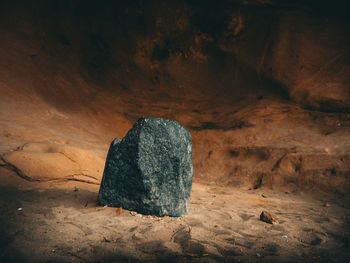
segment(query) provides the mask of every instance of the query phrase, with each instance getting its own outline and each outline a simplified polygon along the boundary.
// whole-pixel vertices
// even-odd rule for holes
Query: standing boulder
[[[105,167],[98,197],[98,201],[99,205],[103,205],[119,207],[145,214],[161,216],[180,216],[188,212],[189,208],[189,202],[193,176],[192,155],[192,139],[190,133],[181,125],[178,122],[161,118],[147,117],[142,117],[135,123],[133,127],[122,140],[117,138],[111,144],[107,157]]]

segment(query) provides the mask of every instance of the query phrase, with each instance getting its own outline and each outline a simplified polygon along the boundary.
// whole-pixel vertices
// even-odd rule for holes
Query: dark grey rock
[[[143,117],[136,122],[133,127],[122,140],[117,138],[112,142],[108,153],[103,176],[98,197],[98,201],[99,205],[104,205],[118,207],[138,212],[144,214],[148,214],[160,216],[180,216],[188,212],[189,208],[189,201],[192,184],[193,175],[192,156],[192,139],[190,133],[181,125],[175,121],[159,118],[147,117]]]

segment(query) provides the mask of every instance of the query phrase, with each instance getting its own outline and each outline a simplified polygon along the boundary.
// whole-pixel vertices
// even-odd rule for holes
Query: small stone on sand
[[[273,215],[270,213],[266,211],[262,211],[261,215],[260,216],[260,220],[267,223],[272,224],[274,224],[278,222],[278,218],[274,215]]]

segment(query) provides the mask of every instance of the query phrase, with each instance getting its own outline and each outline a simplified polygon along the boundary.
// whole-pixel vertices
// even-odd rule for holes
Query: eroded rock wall
[[[349,21],[346,13],[347,1],[242,1],[238,0],[216,1],[79,1],[17,1],[2,1],[0,21],[0,77],[2,128],[4,143],[1,149],[7,151],[10,145],[41,142],[40,134],[50,134],[51,138],[64,137],[59,143],[74,140],[77,148],[81,139],[90,142],[100,141],[107,148],[113,137],[123,137],[139,117],[148,115],[177,120],[190,130],[193,136],[195,178],[249,188],[286,185],[296,187],[319,185],[326,189],[347,186],[349,169],[347,160],[349,152],[349,109],[350,105],[349,78],[350,74],[349,35]],[[334,184],[329,184],[329,178],[334,178]],[[99,158],[104,158],[99,150]]]

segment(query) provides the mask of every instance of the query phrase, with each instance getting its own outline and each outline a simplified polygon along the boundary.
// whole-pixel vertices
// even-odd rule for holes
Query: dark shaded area
[[[255,125],[248,122],[237,120],[236,121],[232,121],[229,126],[225,126],[220,124],[221,123],[209,122],[204,122],[200,125],[202,126],[191,126],[190,129],[195,130],[221,130],[225,131],[237,129],[247,128],[254,127]]]
[[[30,1],[1,1],[0,30],[14,32],[13,37],[20,41],[29,40],[27,46],[15,47],[20,54],[31,56],[33,65],[29,71],[36,71],[28,77],[32,87],[48,102],[61,110],[76,111],[94,101],[96,94],[108,92],[116,96],[126,91],[121,87],[127,86],[129,97],[141,95],[150,100],[165,100],[163,95],[166,90],[168,98],[188,101],[194,98],[184,94],[201,94],[199,100],[211,99],[218,103],[233,104],[250,96],[272,95],[282,99],[291,100],[307,108],[329,112],[349,112],[348,90],[339,87],[338,99],[329,99],[327,94],[308,91],[310,84],[303,86],[294,91],[295,86],[317,73],[318,69],[328,65],[325,60],[306,53],[300,40],[305,35],[319,47],[324,54],[317,55],[325,58],[334,55],[331,51],[322,51],[330,46],[340,52],[350,41],[345,34],[349,33],[347,10],[348,1],[274,0],[269,1],[251,0],[199,1],[195,0],[181,1],[84,1],[80,0],[68,1],[44,0]],[[329,69],[329,76],[323,83],[339,79],[347,84],[346,71],[343,61],[334,61],[338,65],[338,69]],[[333,29],[335,40],[328,38],[326,42],[315,40],[319,35],[309,36],[308,31],[323,32],[322,27]],[[300,17],[297,23],[288,20],[290,16]],[[280,67],[279,60],[290,67]],[[301,79],[296,82],[295,77],[301,74]],[[26,55],[28,49],[37,50]],[[299,56],[306,63],[300,65]],[[4,41],[15,41],[6,36]],[[339,66],[344,68],[343,73],[339,73]],[[308,75],[303,73],[309,66]]]

